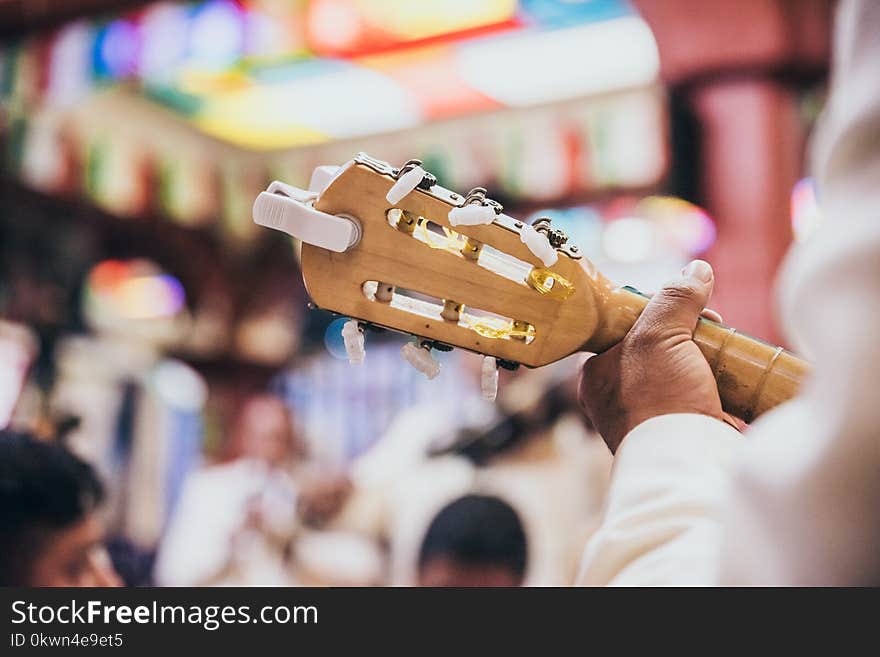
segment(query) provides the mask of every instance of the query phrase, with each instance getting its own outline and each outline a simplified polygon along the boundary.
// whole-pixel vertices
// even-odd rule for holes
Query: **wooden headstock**
[[[413,160],[398,168],[361,154],[341,168],[317,168],[310,190],[301,190],[276,182],[258,197],[254,207],[255,222],[284,231],[302,240],[302,273],[309,294],[317,306],[371,324],[418,336],[423,347],[459,347],[498,359],[501,366],[544,366],[578,351],[603,352],[625,336],[647,303],[645,297],[627,288],[618,287],[604,277],[544,218],[530,227],[501,213],[501,206],[485,197],[485,190],[476,189],[463,196],[443,188]],[[810,367],[789,353],[711,321],[699,319],[692,338],[707,359],[716,381],[726,411],[747,420],[793,396]],[[352,325],[346,339],[362,340],[360,329]],[[431,376],[428,365],[414,357],[411,362]],[[483,222],[461,226],[465,214]],[[415,347],[419,359],[428,353]],[[457,226],[450,219],[451,210],[455,212]]]
[[[360,226],[360,242],[342,254],[305,243],[302,249],[302,272],[309,294],[319,307],[432,341],[531,366],[546,365],[580,350],[599,325],[599,310],[594,289],[599,277],[575,247],[560,245],[557,262],[547,268],[519,238],[523,224],[500,213],[490,225],[451,226],[447,216],[452,208],[465,205],[465,198],[435,184],[426,189],[416,188],[394,205],[385,198],[400,172],[389,165],[361,155],[342,171],[319,196],[314,207],[324,213],[355,218]],[[389,299],[387,285],[395,288]]]

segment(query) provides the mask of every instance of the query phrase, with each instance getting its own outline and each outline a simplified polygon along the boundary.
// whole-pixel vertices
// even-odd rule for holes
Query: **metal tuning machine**
[[[502,212],[503,206],[499,203],[487,197],[487,189],[480,187],[476,187],[469,191],[461,205],[451,209],[448,215],[448,220],[452,226],[488,224],[493,222]]]
[[[386,194],[386,200],[393,205],[397,203],[417,188],[428,190],[438,183],[436,177],[423,169],[421,160],[411,159],[399,168],[391,171],[391,175],[396,181]]]

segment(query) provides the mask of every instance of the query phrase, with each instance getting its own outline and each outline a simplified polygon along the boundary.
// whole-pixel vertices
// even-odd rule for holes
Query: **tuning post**
[[[400,231],[412,235],[419,223],[419,217],[413,213],[397,209],[393,209],[388,212],[391,213],[399,213],[395,227]]]
[[[487,197],[487,190],[482,187],[474,187],[465,196],[463,203],[465,205],[476,203],[492,207],[495,210],[496,214],[500,214],[503,210],[503,206],[496,201]]]
[[[554,249],[562,248],[568,241],[568,237],[564,230],[552,227],[552,223],[550,217],[542,216],[537,219],[532,223],[532,227],[538,232],[543,234],[547,237],[550,244]],[[577,246],[571,249],[577,251]]]
[[[432,187],[437,184],[437,177],[421,168],[422,162],[420,159],[409,159],[392,175],[397,179],[408,173],[412,170],[418,168],[424,172],[421,180],[417,186],[422,189],[428,190]]]
[[[511,330],[511,338],[514,339],[525,341],[528,334],[530,326],[527,322],[520,320],[513,320]]]
[[[376,301],[383,303],[391,303],[395,289],[395,285],[382,282],[378,282],[374,297]]]
[[[483,246],[480,242],[469,237],[465,241],[465,242],[460,251],[463,257],[466,259],[475,261],[478,260]]]
[[[451,352],[454,348],[454,346],[434,340],[423,340],[419,343],[421,347],[429,350],[434,349],[441,352]]]
[[[460,315],[464,305],[452,300],[443,300],[443,308],[441,311],[441,317],[446,321],[458,324],[460,320]]]
[[[365,357],[364,334],[357,320],[352,319],[343,324],[342,335],[347,356],[351,364],[361,364]]]
[[[440,363],[431,354],[430,347],[420,346],[412,342],[407,342],[401,349],[401,356],[417,370],[426,376],[429,380],[433,379],[439,374],[440,368]]]
[[[503,206],[497,202],[487,197],[487,189],[480,187],[475,187],[468,192],[460,206],[453,207],[447,215],[451,226],[491,224],[497,216],[501,214]]]

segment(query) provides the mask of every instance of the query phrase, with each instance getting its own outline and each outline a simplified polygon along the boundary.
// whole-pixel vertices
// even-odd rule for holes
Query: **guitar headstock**
[[[506,361],[534,367],[549,364],[580,350],[599,327],[601,295],[595,292],[607,283],[547,219],[530,226],[503,214],[501,206],[485,197],[485,190],[477,188],[464,196],[443,188],[413,160],[398,168],[362,154],[336,170],[316,170],[312,191],[295,190],[276,183],[258,199],[254,209],[256,222],[283,230],[303,239],[301,265],[307,291],[317,306],[367,323],[418,336],[422,344],[439,348],[458,347]]]

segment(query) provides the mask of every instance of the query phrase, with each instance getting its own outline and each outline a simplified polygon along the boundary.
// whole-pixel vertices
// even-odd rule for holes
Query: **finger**
[[[701,317],[719,323],[723,323],[723,318],[721,314],[717,311],[709,308],[704,308],[701,313]],[[652,292],[645,295],[649,297],[649,298],[653,298],[656,293]]]
[[[634,327],[637,331],[654,330],[661,326],[664,331],[679,332],[691,334],[711,295],[714,279],[714,275],[709,264],[701,260],[694,260],[682,270],[681,277],[670,282],[651,298]]]

